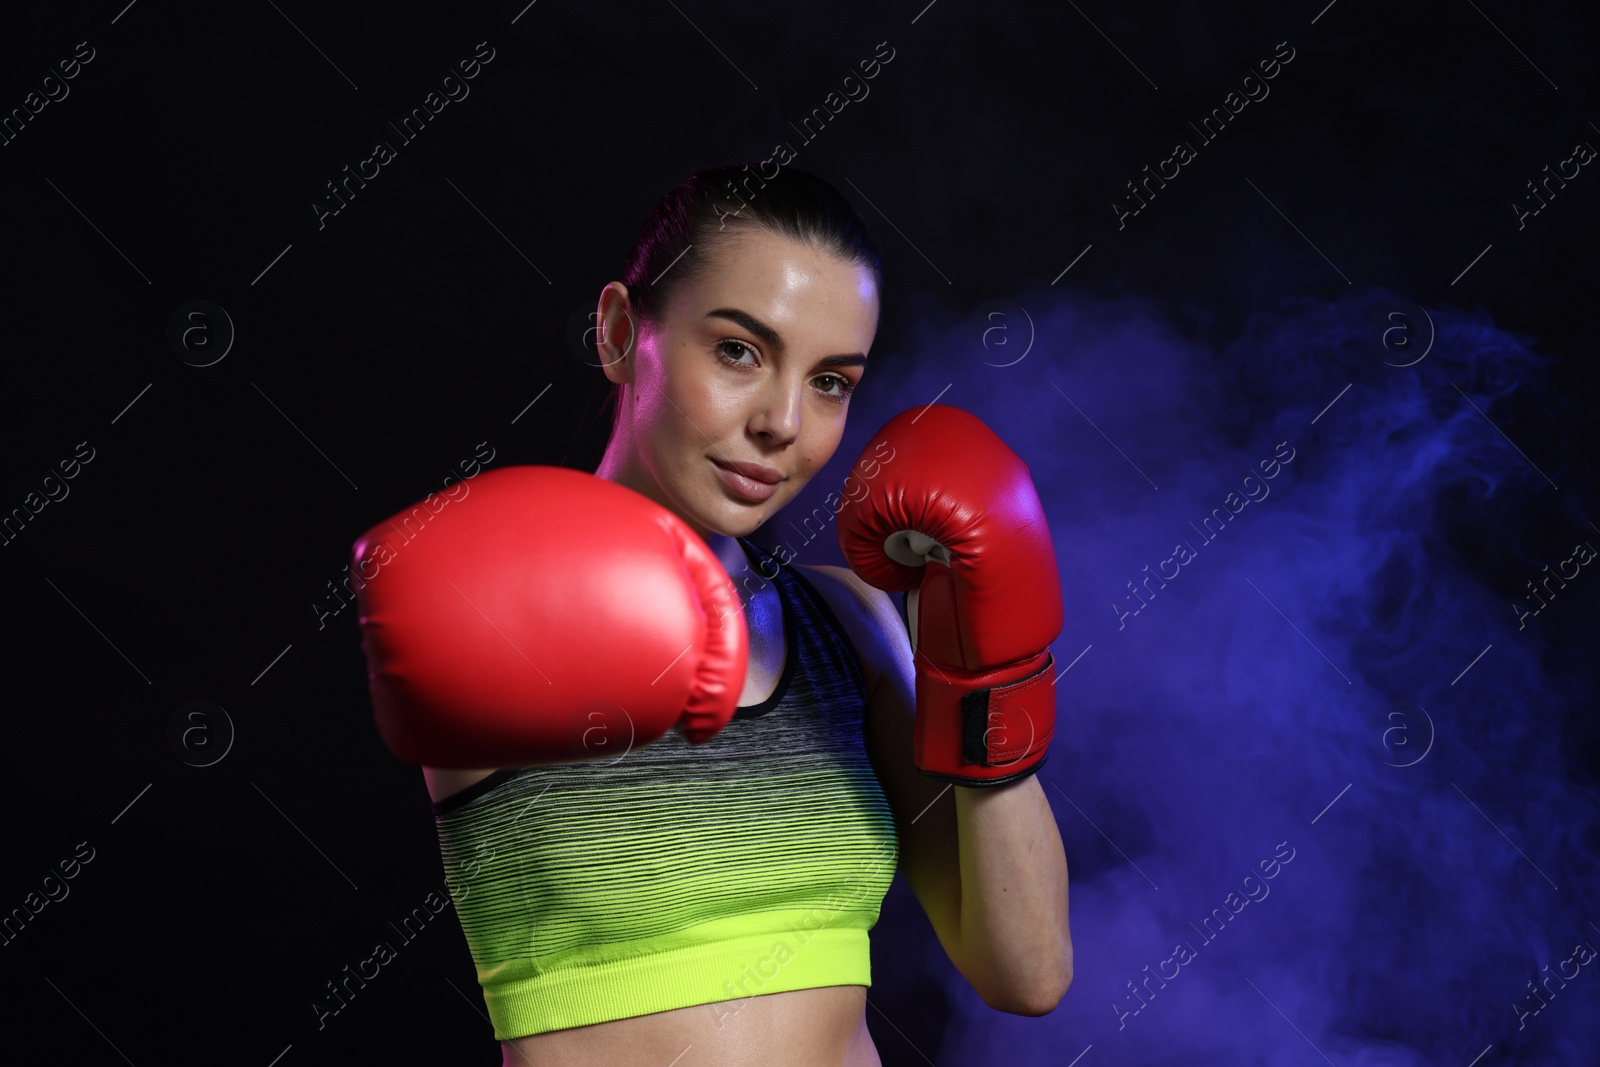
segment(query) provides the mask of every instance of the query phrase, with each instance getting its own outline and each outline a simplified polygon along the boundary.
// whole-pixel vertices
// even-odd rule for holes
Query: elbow
[[[1052,987],[1041,985],[1015,991],[1006,997],[984,996],[985,1003],[995,1010],[1026,1017],[1041,1017],[1049,1014],[1055,1010],[1065,993],[1065,986]]]
[[[1042,1017],[1054,1011],[1064,997],[1073,980],[1073,958],[1070,942],[1057,961],[1058,966],[1053,973],[1026,981],[1013,988],[1001,992],[987,991],[981,994],[985,1003],[993,1009],[1011,1014],[1029,1017]]]

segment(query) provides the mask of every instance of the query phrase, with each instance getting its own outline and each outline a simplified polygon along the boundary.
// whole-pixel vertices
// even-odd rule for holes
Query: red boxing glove
[[[487,471],[465,483],[470,493],[434,507],[432,498],[375,526],[354,544],[354,571],[365,579],[357,594],[376,725],[392,753],[406,762],[446,768],[489,768],[578,761],[655,741],[675,726],[693,744],[708,740],[732,719],[746,673],[748,636],[737,591],[706,543],[670,511],[626,487],[581,471],[555,467],[519,466]]]
[[[1058,568],[1046,519],[1026,464],[977,417],[951,405],[932,405],[896,415],[869,442],[856,466],[876,465],[876,476],[865,480],[867,492],[843,506],[837,523],[841,549],[852,570],[867,583],[888,592],[910,591],[907,613],[916,666],[917,714],[914,733],[914,762],[924,776],[970,787],[997,785],[1026,778],[1042,767],[1055,725],[1054,660],[1047,647],[1062,632],[1063,611]],[[892,450],[888,461],[867,458],[887,445]]]

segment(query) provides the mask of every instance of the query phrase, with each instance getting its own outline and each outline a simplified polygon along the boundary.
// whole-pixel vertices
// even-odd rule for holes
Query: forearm
[[[1072,980],[1072,951],[1069,922],[1068,869],[1058,825],[1036,774],[1018,782],[992,787],[954,787],[960,848],[960,944],[964,973],[991,1006],[1024,1014],[1041,1014],[1052,1009]]]

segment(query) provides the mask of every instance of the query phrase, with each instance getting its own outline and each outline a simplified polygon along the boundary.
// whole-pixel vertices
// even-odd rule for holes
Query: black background
[[[226,8],[141,1],[8,14],[0,107],[13,108],[85,40],[96,58],[0,152],[7,256],[3,508],[19,505],[84,440],[96,457],[0,554],[5,594],[10,821],[0,905],[9,910],[83,840],[97,858],[5,949],[7,1040],[132,1063],[203,1062],[292,1063],[496,1062],[464,943],[446,915],[320,1032],[308,1002],[444,880],[421,776],[386,753],[372,727],[352,609],[319,622],[314,608],[362,529],[433,490],[486,440],[498,464],[543,463],[593,470],[605,441],[604,380],[570,342],[657,196],[698,166],[767,157],[781,140],[855,202],[884,250],[887,289],[876,351],[888,367],[919,358],[902,343],[916,324],[1063,281],[1086,293],[1158,296],[1198,343],[1224,343],[1254,309],[1293,293],[1331,298],[1350,281],[1392,287],[1422,304],[1484,310],[1504,329],[1537,337],[1560,409],[1519,411],[1513,436],[1532,456],[1565,456],[1572,489],[1594,511],[1592,453],[1573,450],[1593,420],[1595,179],[1588,168],[1520,232],[1509,204],[1581,139],[1596,143],[1594,18],[1577,4],[1305,4],[670,4],[245,5]],[[948,967],[900,880],[874,936],[873,1032],[885,1064],[938,1061]],[[1110,203],[1283,40],[1297,51],[1272,90],[1121,231]],[[166,739],[173,710],[195,698],[222,705],[238,732],[226,759],[207,769],[183,765]],[[166,343],[173,312],[191,299],[222,306],[238,332],[225,359],[190,367]],[[414,142],[400,146],[389,127],[486,40],[496,57]],[[896,55],[809,146],[790,127],[886,41]],[[320,228],[312,205],[380,139],[397,145],[396,159]],[[852,456],[872,427],[855,424],[840,453]],[[878,401],[885,416],[923,398]],[[839,562],[824,540],[810,562]]]

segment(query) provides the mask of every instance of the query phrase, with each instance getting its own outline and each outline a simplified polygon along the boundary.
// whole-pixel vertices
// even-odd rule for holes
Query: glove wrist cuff
[[[1024,663],[999,670],[974,674],[918,663],[915,763],[923,776],[969,786],[1001,785],[1030,776],[1043,765],[1055,726],[1055,663],[1048,649]]]

